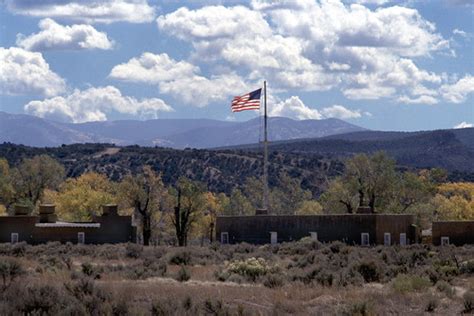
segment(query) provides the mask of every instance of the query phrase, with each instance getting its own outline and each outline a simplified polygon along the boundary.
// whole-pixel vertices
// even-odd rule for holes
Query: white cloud
[[[119,89],[112,86],[105,87],[91,88],[81,91],[76,89],[73,93],[65,97],[59,96],[41,101],[32,101],[25,105],[24,109],[28,113],[41,117],[61,121],[78,123],[92,121],[103,121],[107,119],[107,113],[114,112],[136,115],[142,118],[156,118],[159,112],[169,112],[174,110],[162,100],[157,98],[146,99],[138,100],[132,97],[122,95]]]
[[[353,2],[361,4],[369,4],[382,5],[390,2],[393,0],[356,0]]]
[[[57,23],[53,20],[48,18],[40,21],[39,26],[41,30],[39,33],[33,34],[26,37],[20,33],[17,37],[17,45],[25,49],[32,51],[63,50],[103,49],[104,50],[111,49],[113,46],[113,41],[109,40],[106,33],[100,32],[90,25],[83,24],[68,26],[64,26]]]
[[[64,92],[66,88],[66,84],[64,80],[50,69],[48,64],[44,59],[41,53],[31,52],[16,47],[6,48],[0,47],[0,93],[10,95],[33,94],[39,94],[47,96],[53,96]]]
[[[218,75],[213,75],[208,78],[199,74],[201,69],[185,61],[177,61],[169,57],[166,53],[160,54],[144,53],[138,58],[133,58],[126,63],[121,64],[114,67],[109,75],[111,78],[125,81],[149,83],[157,85],[161,93],[170,94],[186,103],[199,107],[203,107],[212,102],[224,100],[238,91],[247,91],[248,87],[241,77],[234,73],[230,73]]]
[[[426,95],[422,95],[420,96],[415,98],[411,98],[407,96],[402,96],[398,98],[398,101],[402,103],[411,104],[430,104],[428,105],[436,104],[439,102],[438,99],[432,96]]]
[[[458,35],[462,37],[467,37],[468,34],[466,34],[468,33],[462,30],[460,30],[456,28],[453,30],[453,34],[456,35]]]
[[[323,118],[322,114],[316,109],[312,109],[305,105],[301,99],[297,96],[292,96],[287,99],[276,104],[269,109],[269,116],[280,116],[292,118],[300,120],[307,119],[314,119],[318,120]]]
[[[327,1],[302,0],[298,1],[276,1],[254,0],[249,7],[239,6],[230,7],[218,6],[205,6],[195,10],[183,8],[157,18],[157,24],[160,30],[187,42],[193,46],[189,60],[193,63],[208,63],[211,73],[214,67],[227,67],[238,69],[238,73],[247,81],[257,81],[270,77],[275,90],[282,91],[294,90],[313,91],[327,90],[339,87],[346,97],[353,99],[397,98],[401,95],[419,96],[413,88],[428,84],[439,85],[442,80],[439,75],[419,68],[411,58],[416,57],[430,57],[433,53],[450,51],[449,40],[445,40],[436,30],[435,25],[423,18],[416,9],[397,6],[379,8],[372,10],[360,4],[348,5],[339,0]],[[388,3],[382,0],[370,0],[371,3]]]
[[[355,118],[360,118],[362,115],[360,111],[361,110],[351,110],[341,105],[334,105],[330,107],[327,107],[321,110],[322,115],[327,118],[352,119]]]
[[[117,22],[142,23],[151,22],[155,16],[155,8],[149,5],[146,0],[54,0],[42,1],[20,0],[6,0],[6,6],[9,11],[16,14],[38,17],[43,17],[58,18],[84,22],[89,23],[110,23]]]
[[[444,99],[449,102],[454,103],[462,103],[466,101],[468,96],[474,92],[474,77],[469,74],[460,79],[454,84],[450,84],[442,85],[440,89],[441,94]]]
[[[474,127],[472,123],[468,123],[464,121],[460,123],[453,127],[455,129],[470,128]]]

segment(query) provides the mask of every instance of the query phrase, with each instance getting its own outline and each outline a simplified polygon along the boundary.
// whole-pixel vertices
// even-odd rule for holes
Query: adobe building
[[[474,221],[436,221],[432,223],[432,243],[435,245],[445,245],[452,244],[457,246],[461,246],[467,244],[474,244]]]
[[[40,205],[39,211],[39,215],[28,215],[28,209],[20,206],[15,207],[15,214],[12,216],[0,216],[0,243],[9,242],[26,242],[30,244],[34,244],[43,243],[51,241],[67,242],[83,244],[119,243],[134,242],[136,238],[136,228],[132,223],[132,216],[118,216],[117,205],[103,205],[103,216],[94,216],[92,222],[68,222],[58,221],[55,212],[55,206],[50,204]]]
[[[321,242],[341,241],[350,244],[366,246],[376,244],[389,245],[398,244],[405,245],[419,242],[421,235],[415,223],[415,215],[383,214],[367,213],[364,208],[356,214],[324,215],[268,215],[260,210],[257,215],[249,216],[217,216],[216,227],[217,238],[220,238],[221,243],[228,243],[233,244],[243,242],[255,244],[277,243],[295,241],[305,237],[310,237]]]

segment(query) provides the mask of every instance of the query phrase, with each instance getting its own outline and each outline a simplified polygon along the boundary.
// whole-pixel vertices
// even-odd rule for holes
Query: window
[[[369,246],[370,242],[369,237],[369,233],[361,233],[361,245],[364,246]]]
[[[401,246],[405,246],[407,244],[406,233],[401,233],[400,236],[400,244]]]
[[[277,232],[270,232],[271,236],[271,244],[277,244],[278,242],[277,236]]]
[[[310,232],[311,239],[315,241],[318,241],[318,236],[317,232]]]
[[[85,233],[83,232],[78,232],[78,244],[84,244],[85,242]]]
[[[17,243],[18,243],[19,239],[19,234],[17,233],[11,233],[11,242],[12,244]]]
[[[224,244],[228,244],[229,242],[229,236],[228,232],[222,232],[221,235],[221,243]]]
[[[449,237],[445,236],[442,236],[441,239],[441,245],[444,246],[448,245],[450,244],[450,240]]]
[[[390,246],[391,244],[391,234],[389,233],[384,233],[384,245],[386,246]]]

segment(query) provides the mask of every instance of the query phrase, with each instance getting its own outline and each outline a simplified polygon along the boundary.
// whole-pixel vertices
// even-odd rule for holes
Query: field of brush
[[[338,243],[322,244],[311,240],[275,245],[256,246],[245,244],[179,248],[168,246],[156,246],[144,247],[132,244],[94,246],[51,243],[39,246],[0,244],[0,315],[269,315],[356,315],[419,314],[428,313],[450,315],[474,313],[474,246],[454,247],[438,247],[423,245],[361,248]]]

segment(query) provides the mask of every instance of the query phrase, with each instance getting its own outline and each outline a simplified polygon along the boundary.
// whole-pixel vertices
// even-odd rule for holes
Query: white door
[[[400,244],[401,246],[405,246],[407,244],[406,233],[401,233],[400,236]]]
[[[364,246],[369,246],[370,242],[369,237],[369,233],[361,233],[361,245]]]
[[[277,244],[278,242],[277,236],[277,232],[270,232],[271,236],[271,244]]]
[[[78,232],[78,244],[84,244],[85,242],[85,233],[83,232]]]
[[[221,243],[224,244],[228,244],[229,242],[229,237],[228,232],[222,232],[221,235]]]
[[[318,241],[318,236],[317,232],[310,232],[311,239],[315,241]]]
[[[449,237],[444,236],[442,237],[441,238],[441,245],[444,246],[449,245],[450,242]]]
[[[11,242],[12,244],[17,243],[18,243],[19,239],[19,234],[17,233],[11,233]]]
[[[384,245],[386,246],[390,246],[391,244],[391,234],[389,233],[384,233]]]

